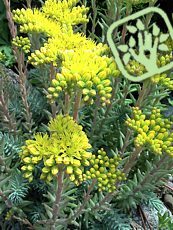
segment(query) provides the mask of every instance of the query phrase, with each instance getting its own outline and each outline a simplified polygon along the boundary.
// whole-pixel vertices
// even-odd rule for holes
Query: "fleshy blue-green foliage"
[[[11,192],[8,197],[11,202],[15,205],[21,204],[23,201],[23,200],[26,196],[28,192],[28,186],[26,182],[23,178],[21,173],[19,172],[21,171],[17,171],[16,174],[14,171],[14,176],[10,181],[11,188]]]
[[[138,169],[131,179],[129,177],[128,182],[121,186],[120,192],[116,198],[118,206],[124,209],[127,209],[136,208],[138,204],[147,200],[148,200],[148,192],[149,194],[154,191],[155,191],[156,187],[163,184],[162,180],[159,179],[164,178],[168,178],[169,174],[173,173],[172,172],[172,169],[168,168],[167,170],[167,162],[161,163],[157,163],[160,161],[156,158],[155,162],[158,162],[153,164],[148,161],[145,162],[146,167],[146,171],[141,171]]]
[[[14,136],[7,133],[4,133],[4,135],[1,131],[0,134],[0,140],[3,147],[3,151],[5,155],[5,156],[9,156],[12,155],[14,157],[18,157],[18,152],[19,152],[21,147],[23,143],[23,142],[22,138],[18,136],[19,137],[14,137]]]
[[[115,209],[113,209],[113,210],[104,214],[102,214],[102,218],[100,222],[98,222],[94,223],[91,227],[92,230],[98,230],[96,229],[105,230],[130,230],[132,229],[130,225],[131,221],[129,217],[121,212],[121,210]]]

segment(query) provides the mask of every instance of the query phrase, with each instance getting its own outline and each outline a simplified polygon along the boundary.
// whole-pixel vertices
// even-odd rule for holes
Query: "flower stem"
[[[82,94],[81,90],[78,90],[76,94],[74,108],[73,114],[73,118],[76,122],[78,119],[78,113],[80,106]]]
[[[53,208],[52,215],[53,213],[52,219],[52,223],[51,230],[55,230],[56,228],[56,224],[55,224],[57,219],[59,215],[60,204],[62,192],[63,190],[63,170],[61,169],[60,168],[57,176],[58,187],[56,195],[55,204],[54,202]]]
[[[0,91],[0,108],[2,107],[3,114],[4,120],[6,123],[7,121],[10,131],[16,135],[16,130],[17,132],[16,128],[16,124],[15,120],[13,120],[9,112],[7,104],[5,100],[5,99],[4,95],[5,96],[3,91],[4,90]]]
[[[54,68],[53,63],[51,63],[50,68],[50,83],[55,77],[56,71],[55,70],[55,66]],[[54,101],[53,103],[51,103],[52,117],[53,118],[57,117],[56,116],[57,109],[56,104]]]
[[[136,102],[135,107],[137,107],[141,108],[143,105],[143,101],[144,103],[146,96],[147,98],[150,93],[151,89],[151,81],[147,79],[147,80],[144,81],[143,84],[142,90],[140,91],[139,96]]]
[[[95,107],[94,111],[93,116],[94,117],[91,129],[91,137],[92,137],[95,131],[96,127],[97,117],[100,103],[100,99],[98,95],[97,94],[97,98],[95,103]]]
[[[96,26],[97,24],[97,19],[96,21],[97,17],[97,13],[96,0],[92,0],[91,2],[93,14],[93,16],[91,20],[92,20],[92,24],[91,33],[90,37],[93,38],[94,38]]]
[[[26,126],[29,132],[31,132],[32,124],[32,115],[28,102],[27,95],[26,82],[27,66],[25,65],[24,58],[24,54],[17,49],[17,47],[13,47],[13,51],[15,56],[18,67],[19,77],[19,83],[21,96],[23,104],[25,108],[26,115],[25,119],[26,118],[27,125]],[[17,36],[17,30],[14,24],[14,22],[12,16],[10,5],[10,1],[8,0],[4,0],[4,2],[6,10],[6,15],[8,22],[9,30],[10,28],[11,37],[14,38]]]
[[[97,179],[93,179],[91,184],[88,188],[87,193],[84,194],[83,202],[73,215],[68,219],[66,223],[69,223],[67,224],[71,223],[71,221],[75,220],[77,218],[85,211],[84,209],[91,196],[90,193],[91,195],[92,190],[93,190],[95,185],[97,181]]]
[[[17,30],[15,24],[14,26],[14,22],[12,18],[11,8],[9,7],[11,7],[10,4],[10,0],[4,0],[4,4],[6,9],[6,15],[8,22],[9,29],[11,34],[12,38],[15,38],[17,34]]]
[[[26,0],[27,4],[27,8],[31,8],[31,4],[32,0]]]
[[[69,94],[65,93],[65,101],[64,110],[64,114],[67,115],[69,114],[70,106],[70,98]]]
[[[123,44],[125,43],[125,39],[127,31],[127,27],[126,29],[127,24],[125,23],[123,26],[122,32],[122,36],[121,41]],[[126,12],[126,17],[130,15],[132,7],[131,5],[127,5]]]
[[[19,79],[19,83],[21,96],[23,104],[25,108],[25,112],[26,126],[29,132],[31,132],[32,127],[33,123],[32,119],[32,115],[28,101],[28,91],[26,87],[27,75],[27,65],[25,65],[24,60],[24,54],[21,52],[17,50],[16,53],[16,58],[18,67]]]
[[[128,174],[134,165],[135,165],[137,158],[141,152],[143,148],[141,147],[136,147],[132,154],[130,156],[126,164],[125,164],[123,172],[126,174]]]

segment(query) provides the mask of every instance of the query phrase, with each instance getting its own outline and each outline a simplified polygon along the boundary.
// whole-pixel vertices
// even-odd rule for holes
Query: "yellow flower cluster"
[[[151,78],[151,80],[154,84],[158,84],[161,85],[170,90],[173,90],[173,80],[171,78],[170,79],[166,73],[161,73],[163,74],[158,74]]]
[[[163,55],[158,57],[157,64],[159,67],[165,66],[165,65],[170,63],[173,59],[173,57],[172,53],[167,53],[169,54]]]
[[[93,103],[93,100],[97,94],[100,98],[102,105],[108,104],[110,101],[112,88],[111,85],[111,77],[116,77],[119,75],[119,71],[117,70],[115,62],[113,58],[111,59],[106,56],[102,56],[95,55],[95,53],[90,51],[86,52],[73,52],[73,51],[65,55],[65,59],[62,63],[62,71],[56,75],[56,79],[52,80],[52,86],[48,89],[49,93],[48,98],[52,100],[58,97],[61,91],[73,92],[77,87],[82,93],[83,97],[83,101],[86,102]]]
[[[16,23],[20,24],[20,32],[25,33],[44,33],[46,36],[53,37],[57,36],[61,31],[60,25],[54,21],[50,19],[39,10],[37,9],[31,10],[33,9],[22,9],[20,10],[18,9],[13,11],[13,18]]]
[[[68,27],[68,29],[71,25],[75,25],[81,23],[87,23],[88,21],[87,17],[86,15],[89,9],[84,6],[79,6],[75,7],[75,6],[79,0],[66,0],[62,1],[52,0],[47,0],[43,6],[42,9],[46,16],[51,18],[54,20],[55,20],[63,25],[67,25]]]
[[[57,66],[57,60],[63,60],[64,54],[74,50],[79,50],[77,49],[84,50],[94,50],[95,48],[99,49],[97,51],[103,52],[108,47],[102,46],[96,46],[96,45],[92,40],[86,39],[86,37],[81,34],[77,33],[78,34],[73,34],[60,33],[61,37],[49,38],[47,42],[44,45],[44,46],[32,53],[30,57],[27,59],[31,62],[30,63],[36,66],[41,64],[45,64],[53,62],[54,66]]]
[[[137,76],[143,75],[146,71],[145,66],[134,60],[131,60],[126,66],[127,71],[131,74]]]
[[[152,83],[162,85],[164,87],[165,87],[170,90],[173,90],[173,80],[169,77],[168,76],[166,73],[161,73],[163,74],[157,74],[150,78]],[[167,54],[163,56],[163,55],[158,57],[157,64],[160,67],[165,66],[165,65],[170,63],[173,59],[173,57],[171,53],[170,53],[168,54]]]
[[[92,179],[96,178],[98,182],[99,191],[103,191],[102,190],[106,191],[111,192],[115,191],[116,187],[116,183],[120,181],[125,180],[125,174],[118,169],[117,168],[121,159],[118,155],[116,155],[112,158],[110,158],[108,157],[106,152],[102,149],[100,150],[98,150],[98,154],[97,156],[93,155],[92,156],[89,161],[90,161],[91,168],[87,171],[84,177],[87,181],[87,179]]]
[[[28,37],[16,36],[12,41],[12,45],[16,46],[17,47],[23,51],[25,53],[29,53],[30,51],[31,45],[30,41]]]
[[[46,134],[42,135],[37,133],[35,136],[35,140],[27,140],[26,145],[22,147],[22,151],[20,154],[21,160],[23,165],[21,169],[24,171],[24,177],[31,181],[33,180],[33,171],[36,165],[43,161],[42,173],[40,178],[48,182],[52,180],[54,176],[58,173],[59,168],[60,164],[69,176],[70,180],[77,184],[83,181],[83,177],[84,167],[89,165],[89,160],[93,154],[87,151],[91,148],[86,135],[82,130],[82,126],[78,125],[70,116],[65,116],[59,115],[48,124],[50,135]]]
[[[135,145],[138,147],[143,146],[148,147],[149,150],[156,154],[161,154],[166,153],[170,155],[171,156],[173,156],[173,134],[171,130],[171,127],[173,124],[169,119],[165,118],[161,114],[159,109],[154,108],[151,113],[148,117],[144,114],[142,112],[138,107],[134,107],[136,108],[133,108],[133,118],[128,118],[126,122],[127,125],[136,132],[137,135],[135,139]]]
[[[61,67],[61,73],[57,74],[56,79],[53,80],[50,88],[48,89],[49,93],[48,98],[52,101],[58,97],[61,91],[69,90],[68,92],[77,88],[82,91],[83,97],[83,101],[92,103],[94,98],[98,93],[101,103],[104,105],[109,102],[111,95],[112,88],[111,85],[111,78],[119,76],[119,72],[113,58],[108,56],[109,50],[107,45],[97,44],[82,34],[73,32],[72,26],[79,23],[84,23],[88,21],[86,15],[88,8],[81,6],[75,6],[78,1],[76,0],[64,0],[60,1],[54,0],[47,0],[40,10],[23,9],[14,11],[14,19],[17,23],[21,24],[20,28],[22,32],[31,32],[44,33],[48,38],[47,42],[38,50],[35,50],[28,58],[29,62],[34,65],[47,64],[51,63],[55,66]]]

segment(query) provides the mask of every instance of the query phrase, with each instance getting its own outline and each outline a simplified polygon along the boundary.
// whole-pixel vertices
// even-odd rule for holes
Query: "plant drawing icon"
[[[170,63],[163,67],[159,67],[157,64],[157,56],[159,51],[170,51],[165,43],[169,36],[173,40],[173,30],[168,18],[166,14],[161,10],[155,7],[150,7],[139,12],[127,17],[124,19],[114,23],[109,28],[107,36],[110,47],[111,48],[118,66],[121,71],[125,77],[132,81],[141,81],[153,76],[153,75],[158,74],[173,68],[173,63]],[[129,39],[126,44],[122,44],[116,47],[113,41],[112,35],[115,28],[122,24],[126,23],[130,20],[136,20],[136,25],[127,25],[126,28],[129,34],[130,34]],[[152,12],[158,13],[164,20],[166,24],[168,29],[168,33],[161,33],[160,28],[154,22],[150,30],[146,29],[145,26],[140,18],[142,15],[146,15]],[[130,75],[125,68],[125,64],[126,66],[131,59],[136,61],[145,67],[146,71],[142,76],[138,77]]]

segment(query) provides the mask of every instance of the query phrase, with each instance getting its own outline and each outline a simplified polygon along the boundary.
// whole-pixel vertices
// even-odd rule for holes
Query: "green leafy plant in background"
[[[156,191],[172,173],[172,116],[164,116],[167,107],[162,99],[167,99],[173,87],[172,77],[169,72],[155,76],[141,83],[134,83],[124,78],[119,70],[109,48],[106,44],[105,33],[110,24],[116,19],[124,18],[124,12],[128,14],[133,11],[133,7],[149,1],[112,1],[107,1],[99,4],[93,0],[90,4],[85,1],[70,0],[66,1],[47,0],[36,8],[36,3],[31,1],[22,2],[26,7],[20,6],[18,1],[12,3],[11,9],[8,0],[4,0],[6,14],[11,36],[10,40],[15,60],[5,57],[10,50],[2,51],[0,71],[0,172],[0,225],[2,229],[132,229],[133,216],[130,214],[143,203],[151,203],[161,209],[160,202],[151,202],[151,194],[157,195]],[[172,61],[172,49],[169,43],[167,51],[160,50],[157,56],[157,63],[162,66]],[[126,66],[130,72],[135,72],[138,79],[145,70],[139,62],[132,60]],[[122,27],[122,31],[116,31],[115,35],[118,46],[122,43],[127,33],[126,29]],[[99,25],[103,32],[101,38],[95,34]],[[6,60],[13,66],[12,70],[8,69],[9,65]],[[170,222],[163,220],[159,225]],[[135,49],[137,44],[131,39]],[[155,1],[149,3],[154,5]],[[92,24],[91,28],[87,22]]]

